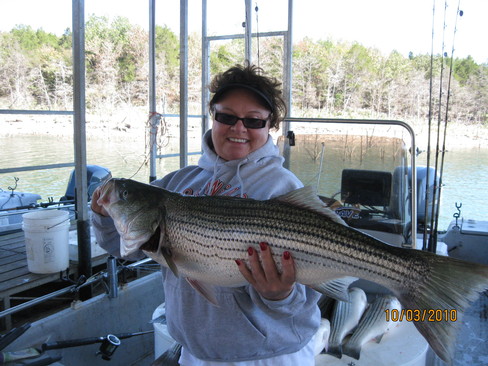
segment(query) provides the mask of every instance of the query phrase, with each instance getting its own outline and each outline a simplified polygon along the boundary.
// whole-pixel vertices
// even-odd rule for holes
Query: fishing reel
[[[110,361],[112,356],[118,347],[121,343],[120,339],[116,336],[112,334],[108,334],[103,340],[97,353],[97,355],[102,355],[102,359],[108,361]]]

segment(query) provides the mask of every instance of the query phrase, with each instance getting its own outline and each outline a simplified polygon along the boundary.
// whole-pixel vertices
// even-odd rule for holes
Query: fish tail
[[[180,364],[178,362],[180,357],[182,345],[176,342],[174,342],[172,346],[167,350],[150,365],[153,366],[176,366]]]
[[[361,349],[361,345],[357,343],[355,343],[348,341],[344,346],[342,350],[343,354],[347,355],[359,361]]]
[[[423,264],[422,278],[410,286],[409,291],[397,295],[405,310],[399,312],[399,320],[413,321],[419,332],[423,335],[437,355],[450,365],[454,351],[456,336],[461,324],[462,317],[466,309],[478,298],[480,293],[488,289],[488,266],[436,255],[429,252],[416,251]]]
[[[334,342],[333,344],[329,343],[329,344],[327,348],[327,354],[331,355],[340,359],[342,358],[342,353],[343,355],[342,349],[342,345],[343,344]]]

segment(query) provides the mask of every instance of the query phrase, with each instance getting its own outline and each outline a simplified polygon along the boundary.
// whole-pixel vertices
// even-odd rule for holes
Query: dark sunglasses
[[[267,118],[266,120],[254,118],[241,118],[234,115],[218,112],[214,112],[214,119],[219,122],[223,124],[230,125],[236,125],[237,121],[241,120],[246,128],[253,129],[260,129],[265,127],[267,122]]]

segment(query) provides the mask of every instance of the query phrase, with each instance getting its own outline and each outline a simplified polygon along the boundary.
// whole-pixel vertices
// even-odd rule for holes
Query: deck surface
[[[25,238],[23,230],[10,233],[0,236],[0,312],[11,307],[11,300],[19,293],[36,288],[60,280],[62,276],[67,276],[67,271],[45,274],[39,274],[31,273],[28,268],[25,244]],[[98,265],[105,261],[106,256],[102,256],[93,259],[92,265]],[[70,261],[69,274],[76,274],[77,270],[77,264]],[[3,327],[10,328],[10,319],[8,317]]]
[[[25,290],[51,281],[59,278],[60,273],[46,274],[36,274],[29,272],[27,265],[26,251],[24,241],[24,233],[22,231],[0,236],[0,297]]]

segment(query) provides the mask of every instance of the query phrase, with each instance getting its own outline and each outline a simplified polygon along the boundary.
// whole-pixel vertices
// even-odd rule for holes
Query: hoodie
[[[175,277],[172,272],[163,267],[167,325],[170,335],[194,356],[202,360],[228,362],[263,359],[296,352],[302,349],[312,338],[320,323],[320,312],[316,304],[320,294],[304,285],[296,284],[291,294],[285,299],[278,301],[271,301],[264,298],[250,285],[235,288],[215,287],[215,294],[220,306],[216,307],[205,299],[190,286],[184,278]],[[293,173],[283,167],[283,159],[279,154],[278,148],[269,135],[267,143],[241,160],[226,161],[217,156],[212,147],[210,130],[203,137],[203,154],[196,166],[189,166],[169,174],[163,178],[152,183],[157,186],[187,195],[231,195],[263,200],[281,195],[303,186]],[[120,256],[116,235],[110,218],[94,215],[93,222],[99,244],[110,253]]]

